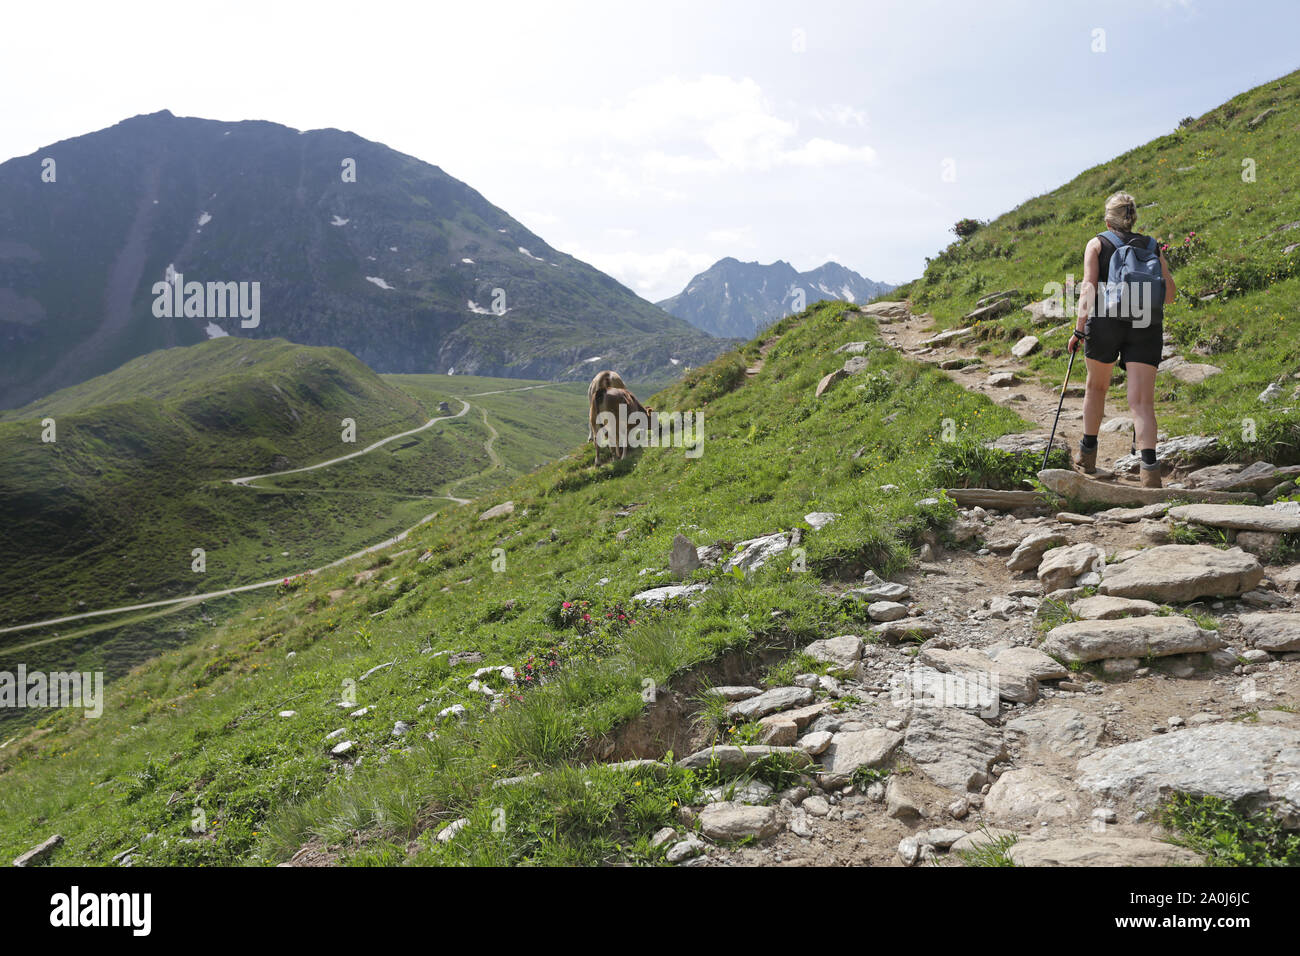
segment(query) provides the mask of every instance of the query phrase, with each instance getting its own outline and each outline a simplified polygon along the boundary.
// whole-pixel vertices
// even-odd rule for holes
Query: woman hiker
[[[1126,192],[1116,192],[1106,201],[1104,217],[1108,232],[1092,238],[1085,247],[1084,274],[1079,301],[1076,328],[1069,341],[1069,352],[1074,353],[1083,342],[1087,373],[1084,407],[1084,435],[1080,445],[1080,466],[1086,474],[1096,473],[1099,430],[1115,361],[1126,370],[1128,402],[1135,426],[1135,443],[1141,454],[1141,486],[1157,488],[1161,486],[1161,467],[1155,456],[1157,428],[1154,410],[1155,379],[1163,348],[1163,306],[1174,302],[1176,291],[1172,274],[1162,252],[1157,252],[1164,290],[1163,301],[1150,303],[1150,310],[1135,321],[1113,307],[1107,308],[1106,297],[1097,298],[1098,287],[1105,288],[1117,240],[1149,256],[1156,251],[1155,241],[1132,231],[1137,217],[1136,199]]]

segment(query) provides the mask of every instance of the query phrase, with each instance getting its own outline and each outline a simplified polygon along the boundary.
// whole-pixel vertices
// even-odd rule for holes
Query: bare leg
[[[1083,410],[1084,420],[1083,433],[1089,435],[1098,434],[1104,413],[1106,396],[1112,376],[1113,363],[1104,363],[1091,359],[1086,359],[1087,373],[1085,396]],[[1130,397],[1132,386],[1132,379],[1130,374]]]
[[[1157,426],[1154,409],[1154,396],[1157,368],[1153,365],[1129,362],[1127,366],[1127,395],[1129,407],[1135,423],[1136,443],[1138,449],[1154,448],[1157,440]]]

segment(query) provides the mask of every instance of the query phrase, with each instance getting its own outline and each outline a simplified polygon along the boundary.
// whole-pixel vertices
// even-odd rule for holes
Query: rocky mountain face
[[[784,316],[800,311],[806,306],[823,299],[863,303],[892,289],[890,284],[870,280],[835,262],[828,262],[813,270],[799,274],[789,263],[779,260],[768,265],[727,257],[693,278],[681,293],[658,303],[661,308],[703,330],[719,336],[752,337],[758,330]]]
[[[335,128],[300,132],[268,121],[220,122],[161,112],[137,117],[0,164],[0,405],[10,408],[102,373],[155,349],[231,334],[345,348],[379,372],[445,372],[583,379],[598,362],[634,377],[670,377],[682,367],[701,364],[727,346],[655,307],[597,269],[557,250],[470,187],[427,163]]]

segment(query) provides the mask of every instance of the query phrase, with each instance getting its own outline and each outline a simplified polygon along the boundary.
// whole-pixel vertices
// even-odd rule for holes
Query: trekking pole
[[[1046,469],[1052,445],[1062,409],[1065,395],[1072,369],[1073,362],[1078,350],[1070,351],[1070,357],[1065,378],[1062,387],[1058,407],[1040,471]]]

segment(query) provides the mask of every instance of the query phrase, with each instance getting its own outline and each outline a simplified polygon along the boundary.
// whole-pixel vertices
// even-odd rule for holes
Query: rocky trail
[[[932,535],[914,568],[890,582],[869,573],[857,586],[828,585],[844,599],[863,602],[873,625],[862,634],[828,635],[803,650],[822,665],[781,687],[715,686],[737,723],[758,722],[757,745],[711,744],[708,727],[696,724],[686,766],[715,766],[731,779],[700,806],[681,809],[680,824],[656,834],[672,862],[689,866],[967,864],[968,850],[987,845],[1018,865],[1195,865],[1204,861],[1159,825],[1158,808],[1175,792],[1219,797],[1246,814],[1269,808],[1290,827],[1300,827],[1300,596],[1300,502],[1248,503],[1293,493],[1297,471],[1267,464],[1197,466],[1204,440],[1174,439],[1172,485],[1187,492],[1237,492],[1233,504],[1179,504],[1168,501],[1075,514],[1023,492],[987,492],[960,511],[949,547]],[[1030,382],[990,377],[1019,370],[1012,362],[968,370],[972,353],[958,335],[934,336],[928,317],[912,316],[903,303],[875,303],[886,340],[912,357],[939,364],[958,381],[1049,429],[1059,393]],[[791,534],[773,534],[739,544],[730,558],[679,537],[668,565],[679,575],[710,562],[753,569],[796,542]],[[747,769],[772,754],[805,769],[794,784],[776,793]],[[637,767],[665,755],[649,732],[616,755]],[[1112,464],[1129,453],[1126,434],[1103,433],[1102,464]],[[1082,399],[1067,396],[1061,430],[1077,443]],[[708,587],[698,584],[653,589],[636,597],[650,602]],[[1041,456],[1042,440],[1006,443],[1008,449]],[[811,534],[838,516],[810,513]],[[818,389],[860,369],[850,360]],[[679,699],[660,707],[690,709]]]

